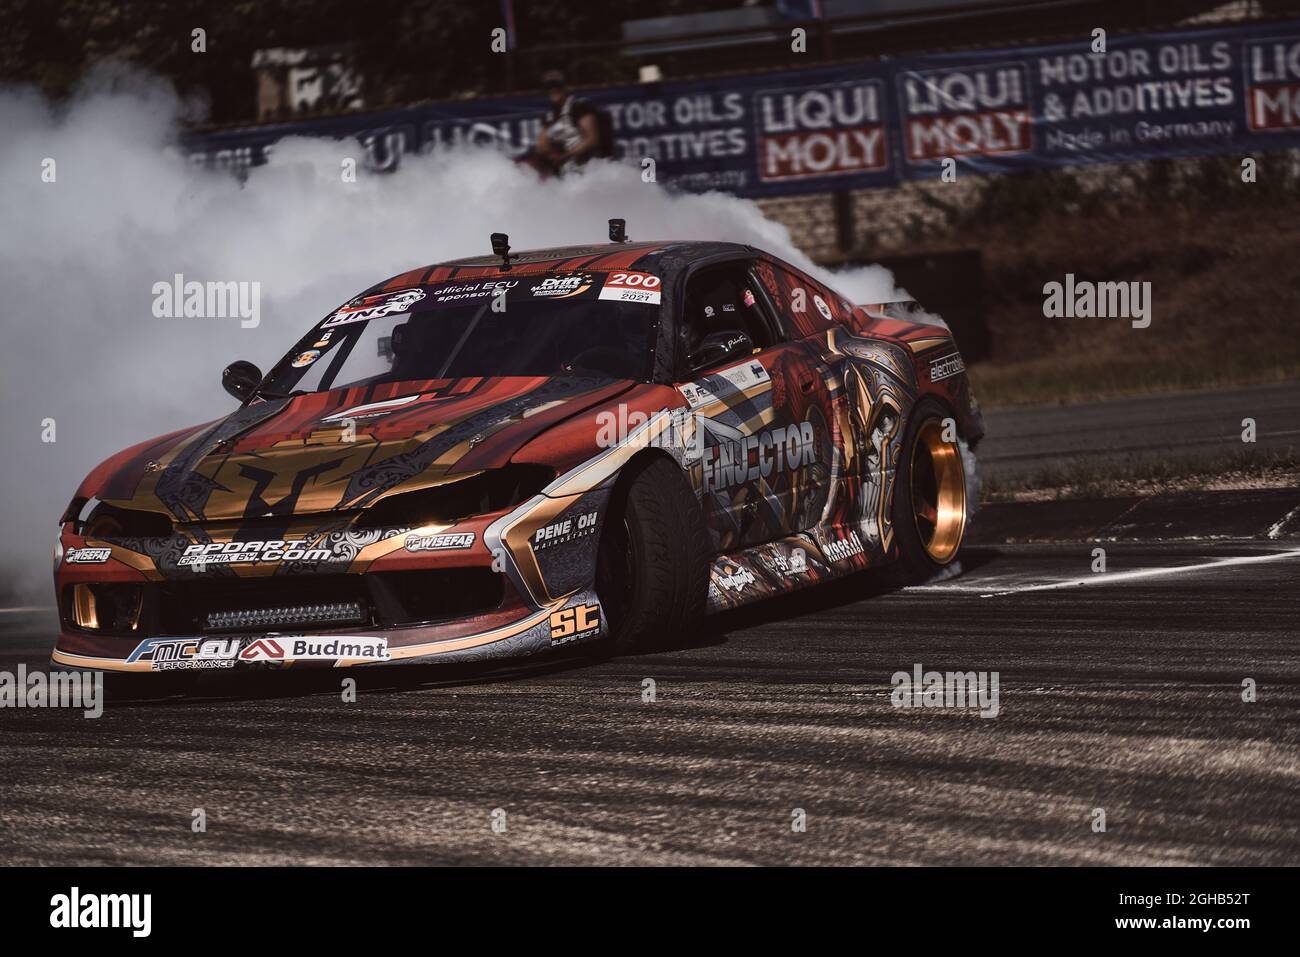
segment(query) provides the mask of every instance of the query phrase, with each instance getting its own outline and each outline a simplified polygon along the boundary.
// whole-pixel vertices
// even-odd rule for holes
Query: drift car
[[[690,632],[704,615],[898,560],[912,576],[929,577],[955,559],[966,529],[968,505],[961,441],[973,447],[984,431],[954,339],[941,323],[914,321],[915,303],[855,304],[788,263],[749,246],[715,242],[624,242],[510,254],[505,236],[494,235],[496,254],[413,269],[369,289],[319,321],[265,376],[248,361],[231,364],[222,379],[241,407],[218,420],[144,442],[105,461],[84,480],[62,518],[55,573],[61,629],[52,664],[122,673],[456,661],[525,655],[580,642],[622,653],[650,648]]]

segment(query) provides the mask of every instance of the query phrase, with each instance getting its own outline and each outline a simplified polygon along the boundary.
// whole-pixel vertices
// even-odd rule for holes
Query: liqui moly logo
[[[1021,153],[1033,149],[1033,118],[1024,63],[1006,63],[901,73],[899,87],[904,120],[904,149],[909,162],[917,163],[951,157]]]
[[[1248,121],[1252,131],[1277,132],[1290,131],[1300,128],[1300,37],[1245,42],[1246,96]]]
[[[759,178],[767,182],[839,175],[850,175],[886,169],[889,164],[889,147],[883,115],[884,85],[877,79],[835,85],[764,90],[755,94]]]

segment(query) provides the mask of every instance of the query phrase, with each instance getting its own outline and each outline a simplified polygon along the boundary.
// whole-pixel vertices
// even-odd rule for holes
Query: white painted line
[[[0,614],[9,614],[38,612],[55,611],[54,606],[27,606],[23,607],[18,607],[0,608]]]
[[[929,584],[929,583],[906,586],[899,590],[906,593],[917,592],[931,592],[945,594],[955,593],[988,595],[991,587],[999,587],[999,582],[1007,580],[1003,578],[993,579],[968,581],[948,581]],[[1014,587],[1008,584],[1007,588]]]
[[[1300,505],[1289,512],[1275,524],[1271,526],[1267,533],[1267,537],[1273,541],[1280,537],[1282,529],[1288,525],[1290,521],[1300,513]]]
[[[1238,556],[1214,560],[1194,565],[1166,567],[1117,572],[1103,572],[1065,581],[1023,586],[1006,590],[982,593],[980,597],[987,598],[1038,591],[1053,590],[1089,585],[1116,583],[1240,565],[1300,558],[1300,548],[1286,551],[1252,556]]]

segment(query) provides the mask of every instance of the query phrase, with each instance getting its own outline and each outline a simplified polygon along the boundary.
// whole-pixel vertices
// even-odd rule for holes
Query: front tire
[[[597,563],[596,588],[609,628],[608,650],[617,655],[656,649],[689,636],[697,629],[704,612],[708,571],[708,539],[699,502],[682,471],[670,459],[658,456],[634,462],[620,479],[601,540]]]
[[[963,540],[968,520],[967,484],[960,446],[955,435],[952,441],[944,441],[945,422],[951,418],[939,401],[926,397],[917,404],[910,418],[896,475],[892,514],[894,530],[899,543],[901,564],[905,575],[910,581],[923,581],[932,578],[955,560]]]

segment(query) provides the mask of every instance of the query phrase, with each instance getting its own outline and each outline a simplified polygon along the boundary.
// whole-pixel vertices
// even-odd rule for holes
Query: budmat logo
[[[266,661],[333,660],[347,660],[384,661],[389,659],[387,639],[367,636],[339,636],[323,637],[289,636],[258,639],[240,652],[239,659],[248,662]]]

